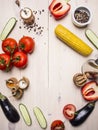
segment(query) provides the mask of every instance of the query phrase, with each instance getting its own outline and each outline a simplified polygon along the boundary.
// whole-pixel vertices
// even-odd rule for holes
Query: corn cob
[[[91,54],[93,50],[92,48],[87,45],[87,44],[74,34],[66,28],[63,26],[59,24],[59,26],[58,24],[56,28],[55,29],[55,33],[58,38],[65,43],[74,50],[80,54],[84,56],[87,56]]]

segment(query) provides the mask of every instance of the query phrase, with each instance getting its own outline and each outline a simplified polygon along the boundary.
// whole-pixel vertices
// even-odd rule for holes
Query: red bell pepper
[[[89,82],[82,87],[81,91],[84,98],[85,99],[88,101],[91,101],[98,100],[98,87],[96,82],[95,81],[91,81]]]
[[[70,4],[69,4],[64,0],[53,0],[49,7],[49,9],[51,13],[54,17],[56,20],[63,18],[68,12],[69,11],[71,7]]]

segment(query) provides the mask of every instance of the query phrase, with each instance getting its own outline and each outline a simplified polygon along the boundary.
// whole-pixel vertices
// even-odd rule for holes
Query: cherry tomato
[[[64,130],[65,128],[64,123],[60,120],[56,120],[52,122],[51,126],[51,130]]]
[[[35,45],[35,41],[30,37],[26,36],[23,36],[19,41],[19,49],[24,52],[27,53],[32,53],[34,50]]]
[[[76,107],[72,104],[66,104],[68,105],[64,106],[63,111],[63,113],[65,117],[66,118],[70,120],[74,118],[76,110]]]
[[[16,52],[17,50],[18,52],[18,46],[16,40],[12,38],[9,38],[5,39],[2,43],[2,50],[6,53],[10,55]]]
[[[4,70],[9,71],[11,66],[11,60],[10,56],[4,53],[3,53],[1,54],[0,55],[0,70]]]
[[[18,52],[14,53],[14,54],[12,58],[13,65],[19,68],[23,68],[26,67],[28,60],[28,58],[26,54],[22,52]]]

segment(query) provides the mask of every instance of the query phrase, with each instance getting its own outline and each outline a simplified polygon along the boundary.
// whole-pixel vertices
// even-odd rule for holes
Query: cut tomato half
[[[76,110],[76,107],[72,104],[68,104],[66,105],[65,105],[63,109],[63,113],[65,117],[66,118],[70,120],[74,118]]]

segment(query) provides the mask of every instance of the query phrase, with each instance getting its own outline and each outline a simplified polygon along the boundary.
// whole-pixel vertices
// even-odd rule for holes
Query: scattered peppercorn
[[[42,10],[37,10],[37,11],[36,10],[33,10],[33,13],[35,15],[35,22],[32,25],[28,25],[24,23],[23,20],[20,18],[20,22],[22,22],[22,25],[21,26],[19,26],[19,29],[22,29],[22,27],[28,30],[28,32],[31,32],[32,30],[36,35],[41,35],[43,33],[44,27],[38,24],[37,21],[39,21],[40,20],[40,15],[42,15],[42,13],[44,13],[45,11],[43,8]],[[22,26],[23,25],[23,26]]]

